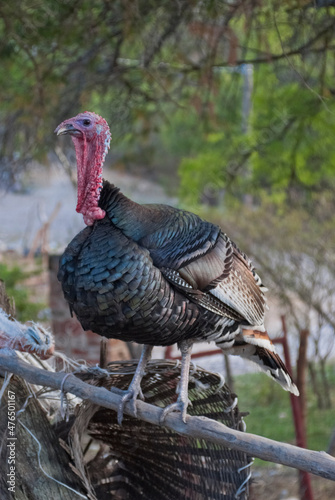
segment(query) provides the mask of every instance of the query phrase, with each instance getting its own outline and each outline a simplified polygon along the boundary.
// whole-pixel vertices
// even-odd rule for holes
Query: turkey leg
[[[145,373],[145,368],[147,364],[151,357],[153,346],[148,345],[144,345],[142,351],[136,370],[131,383],[128,388],[119,405],[117,415],[118,424],[121,425],[122,423],[125,404],[130,400],[133,410],[136,418],[137,414],[136,402],[137,398],[144,399],[141,389],[141,382],[143,377]]]
[[[191,354],[193,342],[189,340],[178,343],[181,351],[182,358],[181,365],[181,372],[179,385],[178,390],[178,397],[176,402],[169,405],[164,409],[161,415],[160,420],[160,424],[163,424],[167,416],[170,412],[177,411],[181,412],[183,422],[186,423],[187,408],[189,404],[188,393],[189,373],[191,358]]]

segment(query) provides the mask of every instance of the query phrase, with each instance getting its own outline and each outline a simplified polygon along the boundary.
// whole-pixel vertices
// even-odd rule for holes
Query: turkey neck
[[[131,200],[121,193],[119,188],[105,180],[103,182],[103,188],[100,194],[99,203],[99,207],[105,211],[107,216],[115,226],[119,228],[124,234],[135,241],[138,241],[149,233],[153,231],[159,221],[159,212],[152,207],[139,204]]]
[[[79,140],[77,137],[72,137],[76,152],[77,164],[78,186],[78,194],[76,211],[83,214],[86,225],[92,225],[94,221],[101,219],[105,216],[105,212],[98,207],[98,202],[102,185],[102,167],[105,155],[104,146],[101,141],[87,142],[85,136]]]

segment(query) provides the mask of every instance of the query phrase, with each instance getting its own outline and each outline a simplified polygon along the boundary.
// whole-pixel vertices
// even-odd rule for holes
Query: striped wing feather
[[[224,316],[247,323],[252,326],[262,326],[264,321],[265,305],[264,288],[250,261],[225,234],[221,233],[214,248],[177,270],[163,269],[163,274],[176,286],[180,288],[195,301],[205,308]]]

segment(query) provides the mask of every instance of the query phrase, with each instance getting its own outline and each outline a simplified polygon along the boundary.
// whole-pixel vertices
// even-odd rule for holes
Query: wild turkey
[[[58,135],[69,134],[73,141],[76,153],[78,176],[77,212],[82,213],[87,226],[71,241],[61,258],[58,276],[66,299],[85,330],[91,330],[106,337],[139,342],[144,346],[137,370],[119,408],[118,417],[121,424],[125,402],[131,400],[136,413],[136,398],[142,397],[140,385],[146,363],[150,358],[153,346],[167,346],[177,342],[182,354],[181,378],[177,402],[165,408],[162,414],[162,422],[170,411],[180,410],[185,421],[188,402],[188,376],[192,344],[201,341],[213,341],[227,353],[244,357],[254,361],[286,390],[298,396],[298,391],[285,366],[277,354],[264,328],[265,290],[250,261],[218,226],[203,220],[195,214],[164,205],[155,204],[139,205],[122,194],[117,187],[102,179],[102,167],[109,148],[111,136],[107,122],[95,113],[85,112],[63,122],[54,130]]]

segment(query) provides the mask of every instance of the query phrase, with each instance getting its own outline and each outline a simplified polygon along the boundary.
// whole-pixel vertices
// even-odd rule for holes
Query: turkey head
[[[76,117],[63,121],[55,130],[58,136],[67,134],[71,136],[75,148],[77,163],[78,187],[77,205],[76,211],[83,214],[85,224],[91,226],[95,220],[103,219],[105,216],[105,211],[101,209],[98,205],[102,183],[102,167],[110,145],[111,135],[107,122],[103,118],[96,114],[91,112],[79,113]]]

